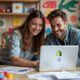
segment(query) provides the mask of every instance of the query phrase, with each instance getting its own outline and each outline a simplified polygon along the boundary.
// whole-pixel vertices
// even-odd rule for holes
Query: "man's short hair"
[[[61,9],[58,9],[51,11],[48,15],[47,17],[49,20],[50,21],[56,17],[61,17],[65,22],[67,19],[67,17],[65,11],[64,13]]]

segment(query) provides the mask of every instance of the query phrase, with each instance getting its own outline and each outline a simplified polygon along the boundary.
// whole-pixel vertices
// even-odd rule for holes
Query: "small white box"
[[[15,13],[23,13],[23,3],[12,3],[12,12]]]

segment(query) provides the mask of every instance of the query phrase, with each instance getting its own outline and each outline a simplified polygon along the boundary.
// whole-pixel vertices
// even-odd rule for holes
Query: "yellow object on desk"
[[[12,73],[8,73],[7,75],[7,79],[9,80],[13,80],[13,74]]]

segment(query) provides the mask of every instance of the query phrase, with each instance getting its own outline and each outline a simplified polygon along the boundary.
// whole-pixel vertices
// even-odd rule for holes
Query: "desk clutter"
[[[10,73],[15,74],[21,75],[32,71],[34,70],[34,68],[24,67],[12,66],[7,66],[9,67],[0,68],[0,72],[5,72],[6,71]]]
[[[80,73],[78,72],[74,72],[62,71],[58,71],[60,72],[57,71],[55,72],[43,72],[35,74],[33,74],[25,75],[31,80],[80,80]]]
[[[13,74],[5,71],[4,72],[0,72],[0,80],[13,80]]]

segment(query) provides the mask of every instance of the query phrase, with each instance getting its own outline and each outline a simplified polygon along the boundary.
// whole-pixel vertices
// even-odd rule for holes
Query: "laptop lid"
[[[78,50],[78,46],[49,46],[45,45],[47,46],[41,46],[40,59],[40,66],[39,71],[49,71],[64,70],[75,70],[77,65]]]

